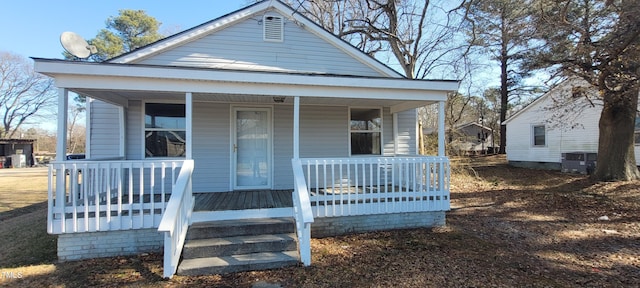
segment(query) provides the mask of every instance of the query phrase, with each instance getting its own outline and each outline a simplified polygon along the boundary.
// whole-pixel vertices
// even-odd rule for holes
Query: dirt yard
[[[312,240],[312,266],[204,277],[175,277],[170,280],[161,280],[161,255],[149,254],[57,264],[45,258],[34,266],[2,262],[1,275],[22,275],[19,279],[0,279],[0,285],[29,287],[124,286],[161,287],[171,286],[250,287],[256,284],[274,284],[279,287],[640,287],[640,182],[594,183],[584,176],[508,167],[503,158],[490,157],[456,161],[452,179],[452,210],[447,215],[447,227],[432,229],[414,229],[352,235]],[[6,240],[0,249],[6,250]]]

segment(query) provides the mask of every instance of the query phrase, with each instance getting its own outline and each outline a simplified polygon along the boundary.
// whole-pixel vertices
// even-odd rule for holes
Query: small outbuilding
[[[17,168],[30,167],[34,165],[33,148],[35,141],[34,139],[0,139],[0,168],[8,168],[12,167]]]

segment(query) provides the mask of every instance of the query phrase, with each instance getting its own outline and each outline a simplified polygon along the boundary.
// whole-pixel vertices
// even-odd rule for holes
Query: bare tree
[[[366,35],[361,33],[356,29],[361,28],[353,19],[367,19],[373,17],[372,10],[368,9],[362,0],[340,0],[336,1],[316,0],[289,0],[288,3],[298,12],[311,19],[326,30],[340,38],[350,43],[365,53],[371,56],[376,56],[376,53],[384,50],[381,42],[370,38]]]
[[[499,153],[504,154],[506,145],[506,127],[504,123],[506,119],[509,101],[519,96],[519,91],[523,89],[521,81],[529,72],[519,67],[523,60],[523,56],[529,49],[535,31],[531,23],[532,13],[530,1],[514,0],[470,0],[466,3],[467,19],[471,25],[472,31],[469,43],[482,48],[494,60],[499,61],[500,71],[500,144]]]
[[[577,76],[583,79],[598,90],[596,98],[602,102],[603,107],[599,122],[599,138],[597,167],[592,177],[598,180],[629,180],[640,179],[640,173],[636,166],[634,151],[634,132],[640,88],[640,16],[640,1],[634,0],[565,0],[561,1],[539,0],[536,6],[539,10],[539,37],[547,45],[535,54],[534,63],[541,67],[554,66],[559,68],[559,72],[566,76]],[[576,91],[575,96],[589,97],[590,93],[580,93]]]
[[[25,58],[18,55],[6,52],[0,52],[0,116],[2,120],[2,130],[0,130],[0,138],[12,138],[20,127],[28,120],[36,117],[38,113],[49,107],[55,103],[56,97],[53,81],[52,79],[43,75],[36,73],[33,69],[33,65]]]
[[[84,136],[86,131],[85,126],[80,124],[79,121],[82,117],[80,116],[84,113],[85,109],[83,105],[78,104],[75,108],[71,108],[70,110],[68,122],[68,132],[67,147],[68,153],[73,153],[84,152],[85,148],[85,143],[86,141]]]
[[[20,133],[24,134],[25,138],[30,139],[36,139],[34,150],[35,154],[42,153],[53,153],[56,148],[56,137],[55,132],[50,131],[40,127],[31,127],[26,130],[20,129]]]
[[[467,96],[460,93],[449,93],[445,108],[445,118],[449,131],[447,138],[449,144],[454,138],[455,129],[458,124],[462,124],[466,121],[470,120],[469,117],[472,114],[468,111],[472,107],[473,101],[472,103],[473,98]]]
[[[290,4],[301,13],[319,23],[322,27],[354,45],[363,51],[390,65],[398,65],[406,77],[422,79],[429,77],[439,77],[462,78],[466,72],[465,57],[469,50],[469,44],[462,40],[463,16],[457,13],[465,11],[461,8],[464,1],[455,2],[447,1],[385,0],[349,0],[337,1],[315,0],[289,0]]]

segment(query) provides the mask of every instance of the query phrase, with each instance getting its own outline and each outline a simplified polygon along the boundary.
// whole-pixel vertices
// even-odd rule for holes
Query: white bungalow
[[[575,158],[563,160],[578,161],[578,165],[585,165],[596,160],[598,150],[599,122],[603,102],[596,97],[597,90],[580,78],[569,78],[559,84],[505,121],[507,127],[506,148],[507,159],[510,165],[520,167],[569,171],[574,170],[570,163],[565,162],[569,167],[562,167],[563,156]],[[640,165],[639,132],[640,122],[636,121],[636,144],[635,154],[637,164]],[[589,101],[584,97],[584,93],[592,94]],[[582,172],[587,171],[584,166]]]
[[[211,238],[242,224],[230,220],[254,219],[253,224],[268,218],[286,222],[294,236],[294,253],[287,253],[297,261],[310,266],[310,237],[363,231],[410,227],[443,225],[449,205],[449,162],[444,153],[444,104],[448,92],[457,90],[458,81],[410,80],[331,34],[279,1],[263,1],[102,63],[35,58],[35,70],[54,78],[59,91],[59,116],[66,115],[69,91],[88,96],[87,160],[66,161],[60,152],[50,169],[48,233],[58,234],[58,258],[66,260],[127,254],[164,249],[164,276],[171,277],[174,273],[195,274],[231,271],[209,269],[217,260],[206,252],[186,255],[187,251]],[[439,156],[417,156],[417,107],[439,103]],[[59,117],[57,151],[66,151],[66,118]],[[215,226],[226,227],[205,237],[194,237],[196,227],[205,230]],[[267,262],[275,251],[244,251]],[[219,255],[225,264],[251,257],[234,255]],[[260,268],[252,264],[245,269]]]

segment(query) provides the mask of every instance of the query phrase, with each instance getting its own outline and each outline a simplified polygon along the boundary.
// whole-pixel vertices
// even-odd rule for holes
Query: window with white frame
[[[351,155],[381,155],[381,150],[382,120],[381,109],[360,108],[350,108],[350,143]]]
[[[533,145],[536,146],[545,146],[546,144],[546,133],[545,126],[543,125],[534,125],[533,128]]]
[[[185,104],[151,103],[145,103],[145,157],[185,157],[186,151],[186,129],[185,108]]]

